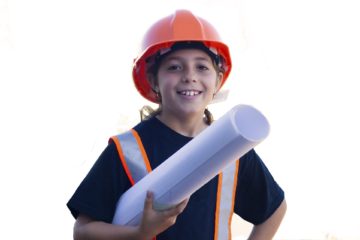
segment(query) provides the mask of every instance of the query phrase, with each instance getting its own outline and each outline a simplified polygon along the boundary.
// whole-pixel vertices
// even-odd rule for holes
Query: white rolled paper
[[[188,197],[218,174],[230,163],[240,158],[266,138],[269,133],[269,123],[262,113],[256,109],[248,105],[237,105],[203,131],[171,156],[122,195],[118,201],[112,224],[134,226],[139,224],[142,214],[147,190],[154,192],[154,208],[159,210],[168,208],[179,203]]]

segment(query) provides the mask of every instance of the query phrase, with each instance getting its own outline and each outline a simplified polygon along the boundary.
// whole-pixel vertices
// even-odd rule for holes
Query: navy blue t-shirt
[[[111,223],[119,197],[132,186],[122,166],[115,144],[111,140],[107,146],[77,189],[67,204],[68,207],[75,218],[81,213],[100,221]],[[234,212],[244,219],[254,224],[259,224],[265,221],[279,206],[284,198],[284,192],[275,181],[266,167],[255,151],[251,150],[240,159],[239,169]],[[177,218],[176,224],[157,236],[157,240],[175,240],[186,239],[209,240],[214,238],[214,228],[216,200],[218,177],[216,176],[192,195],[186,208]],[[134,127],[141,139],[149,159],[152,169],[154,169],[192,139],[176,132],[154,117],[140,123]]]

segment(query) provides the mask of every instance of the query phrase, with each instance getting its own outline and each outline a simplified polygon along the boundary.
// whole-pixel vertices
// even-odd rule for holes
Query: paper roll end
[[[237,129],[243,137],[250,141],[255,142],[259,142],[266,138],[270,131],[270,126],[268,121],[264,115],[260,111],[253,107],[248,105],[238,105],[232,109],[234,112],[233,119]]]

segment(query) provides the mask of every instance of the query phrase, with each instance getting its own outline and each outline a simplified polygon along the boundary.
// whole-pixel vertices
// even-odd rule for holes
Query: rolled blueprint
[[[269,132],[269,123],[262,113],[256,109],[248,105],[237,105],[209,126],[160,165],[134,185],[121,196],[117,204],[113,220],[113,224],[134,226],[139,224],[142,216],[145,198],[148,190],[154,193],[154,208],[160,210],[168,208],[177,204],[188,197],[218,174],[232,162],[240,158],[266,138]]]

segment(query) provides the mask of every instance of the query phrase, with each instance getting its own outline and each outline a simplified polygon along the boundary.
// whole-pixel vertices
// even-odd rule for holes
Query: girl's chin
[[[205,109],[193,108],[180,108],[182,109],[178,109],[176,113],[177,113],[178,116],[182,118],[191,117],[198,115],[199,115],[201,118],[203,114]]]

